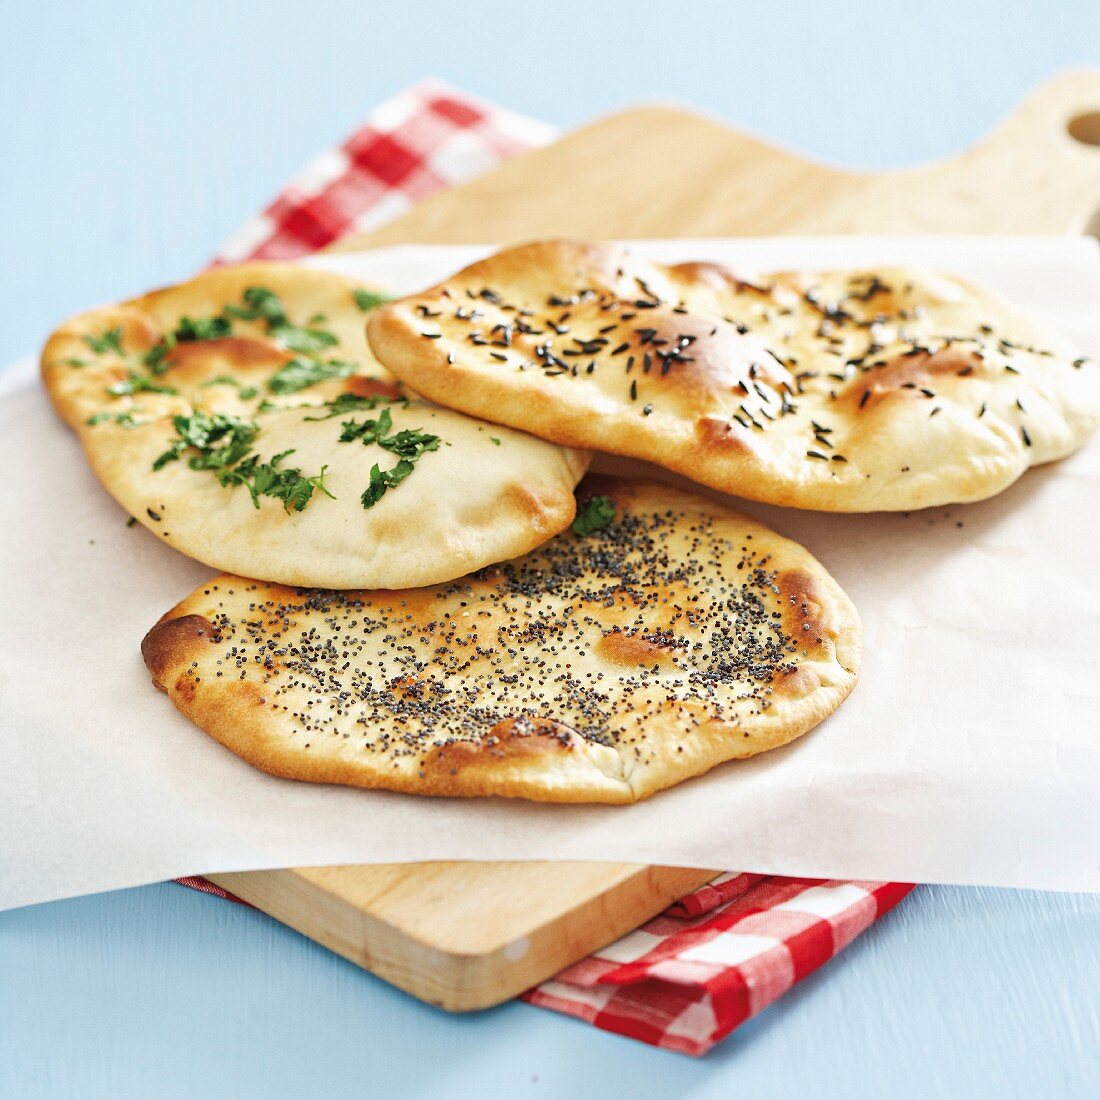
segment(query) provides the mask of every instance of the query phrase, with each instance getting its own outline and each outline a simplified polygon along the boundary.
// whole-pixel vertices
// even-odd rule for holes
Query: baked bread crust
[[[555,802],[629,803],[733,760],[779,747],[808,731],[839,706],[855,685],[860,646],[860,621],[847,595],[804,549],[753,520],[692,494],[654,483],[590,477],[582,484],[581,500],[604,495],[616,508],[610,525],[584,537],[569,531],[527,556],[446,585],[416,590],[343,592],[294,589],[222,575],[198,589],[165,615],[146,637],[141,650],[154,682],[183,714],[244,760],[279,777],[439,796],[503,796]]]
[[[376,355],[393,373],[435,401],[567,445],[649,460],[723,492],[780,505],[839,512],[902,510],[983,499],[1003,490],[1030,467],[1075,451],[1100,420],[1100,376],[1067,340],[1036,326],[984,292],[958,279],[905,269],[814,273],[784,272],[753,281],[710,263],[653,264],[611,245],[549,240],[505,249],[428,290],[385,306],[368,319],[368,336]]]
[[[574,486],[585,470],[588,456],[430,404],[403,388],[370,354],[356,294],[374,289],[335,274],[277,262],[218,269],[185,283],[74,317],[53,334],[42,353],[42,379],[59,415],[73,427],[99,480],[129,513],[166,543],[214,568],[283,583],[337,588],[413,586],[441,582],[532,549],[571,523],[575,512]],[[159,468],[153,467],[180,436],[175,419],[199,412],[256,425],[250,449],[260,459],[319,480],[301,511],[289,500],[249,493],[248,481],[223,485],[216,470],[192,468],[197,449],[186,447]],[[400,456],[363,437],[341,441],[344,423],[388,416],[389,433],[420,432],[437,437],[435,448],[417,456],[413,472],[366,508],[360,497],[372,482],[372,467],[389,472]],[[291,329],[274,327],[265,316],[247,317],[250,287],[273,293]],[[308,355],[286,344],[322,339],[323,347]],[[349,396],[369,403],[341,411],[331,403]],[[172,341],[189,324],[201,334]]]

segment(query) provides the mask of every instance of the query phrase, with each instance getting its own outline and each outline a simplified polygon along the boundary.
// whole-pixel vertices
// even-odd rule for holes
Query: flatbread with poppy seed
[[[90,464],[104,486],[136,519],[176,549],[213,567],[284,583],[331,587],[399,587],[435,583],[528,551],[567,526],[576,512],[573,489],[588,460],[577,452],[431,404],[401,386],[371,355],[364,336],[364,316],[386,296],[340,275],[286,264],[249,264],[212,271],[186,283],[75,317],[52,335],[41,357],[44,382],[59,415],[77,431]]]
[[[446,584],[416,590],[337,592],[286,588],[224,575],[199,588],[163,617],[143,641],[142,651],[154,682],[188,718],[247,762],[278,776],[427,795],[516,797],[555,802],[632,802],[709,770],[718,764],[778,747],[808,731],[839,706],[855,685],[861,630],[852,602],[807,551],[751,519],[691,494],[658,484],[591,477],[582,484],[576,527],[521,558]]]
[[[812,273],[788,272],[753,280],[707,262],[660,266],[608,244],[550,241],[509,248],[463,270],[438,286],[380,308],[368,320],[370,346],[390,371],[435,401],[563,443],[652,461],[719,490],[776,504],[828,511],[902,510],[986,498],[1007,487],[1029,467],[1072,453],[1100,421],[1100,373],[1069,342],[959,279],[905,269]]]

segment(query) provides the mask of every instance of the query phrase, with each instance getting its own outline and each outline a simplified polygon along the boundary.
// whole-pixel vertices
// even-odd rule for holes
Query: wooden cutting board
[[[1066,73],[1036,90],[989,138],[962,155],[933,164],[889,172],[861,173],[816,164],[678,107],[650,106],[627,110],[569,135],[547,148],[523,155],[471,183],[430,198],[375,232],[342,240],[339,251],[402,243],[510,242],[549,236],[614,238],[862,233],[1100,233],[1100,71]],[[600,863],[428,863],[311,868],[213,875],[209,878],[292,927],[419,998],[456,1012],[503,1002],[628,931],[681,895],[713,877],[717,871]]]

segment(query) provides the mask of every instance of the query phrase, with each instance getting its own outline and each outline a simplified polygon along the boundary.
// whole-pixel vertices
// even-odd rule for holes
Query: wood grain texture
[[[821,166],[677,107],[645,106],[597,122],[542,150],[520,156],[467,185],[436,195],[381,229],[340,242],[343,251],[400,243],[517,241],[549,236],[652,237],[860,233],[1079,233],[1100,226],[1100,147],[1075,141],[1067,129],[1074,118],[1100,107],[1100,70],[1066,73],[1038,89],[987,140],[956,158],[896,172],[860,173]],[[455,1011],[498,1003],[641,923],[677,895],[707,880],[715,872],[607,864],[433,864],[292,870],[215,876],[215,881],[311,937],[419,997]],[[529,943],[521,958],[507,958],[508,944]]]
[[[1100,146],[1084,144],[1069,135],[1069,122],[1100,105],[1100,70],[1065,73],[1040,87],[986,139],[960,157],[897,171],[862,173],[823,166],[675,106],[646,106],[598,121],[548,147],[517,157],[467,185],[429,197],[402,217],[370,233],[344,238],[334,250],[351,251],[401,243],[505,243],[555,236],[610,238],[880,233],[1082,233],[1100,210]]]
[[[374,866],[370,865],[211,875],[211,880],[344,957],[430,1003],[453,1012],[481,1009],[512,998],[568,964],[636,928],[641,921],[716,875],[716,871],[595,863],[451,863]]]

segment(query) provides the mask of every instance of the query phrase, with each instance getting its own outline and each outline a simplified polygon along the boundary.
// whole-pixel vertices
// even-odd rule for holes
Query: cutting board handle
[[[1013,222],[997,227],[1000,232],[1059,232],[1100,234],[1100,70],[1075,70],[1060,74],[1033,91],[988,138],[978,144],[972,152],[948,164],[996,187],[999,180],[1007,193],[1010,189],[1013,199],[1000,208]]]

